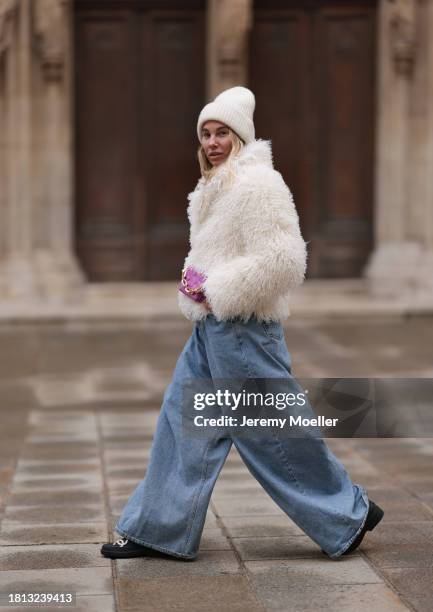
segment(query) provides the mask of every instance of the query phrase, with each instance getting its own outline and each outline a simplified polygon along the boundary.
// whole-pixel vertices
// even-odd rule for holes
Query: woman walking
[[[299,220],[292,196],[280,173],[274,169],[270,142],[255,138],[253,119],[255,100],[253,93],[244,87],[234,87],[223,92],[200,112],[197,128],[200,145],[198,155],[202,175],[194,191],[189,195],[190,251],[185,261],[178,296],[180,310],[195,326],[176,364],[172,380],[164,394],[145,478],[139,483],[126,504],[115,528],[122,537],[113,543],[102,545],[101,554],[113,558],[162,556],[188,560],[196,558],[213,487],[233,443],[250,471],[284,512],[332,559],[348,553],[359,546],[367,530],[372,530],[382,518],[384,512],[369,499],[364,487],[352,483],[346,470],[320,437],[246,436],[228,435],[186,436],[182,421],[183,388],[185,380],[250,379],[285,379],[291,388],[297,389],[281,322],[289,316],[290,290],[304,282],[308,252],[299,228]]]

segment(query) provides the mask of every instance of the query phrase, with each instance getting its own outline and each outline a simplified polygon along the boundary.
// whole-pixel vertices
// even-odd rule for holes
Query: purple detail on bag
[[[203,302],[206,298],[206,296],[202,289],[202,285],[207,277],[203,274],[199,272],[191,266],[182,270],[182,279],[178,289],[185,295],[196,302]]]

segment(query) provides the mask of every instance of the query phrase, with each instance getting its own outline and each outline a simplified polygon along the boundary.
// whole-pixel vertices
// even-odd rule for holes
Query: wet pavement
[[[368,533],[358,552],[333,562],[275,505],[246,469],[236,451],[232,450],[214,489],[198,558],[192,563],[158,559],[107,560],[99,554],[100,545],[118,535],[112,530],[125,502],[145,472],[152,437],[163,392],[191,328],[187,321],[173,319],[162,324],[136,321],[120,325],[104,321],[0,325],[0,392],[1,412],[0,475],[0,591],[76,591],[77,606],[71,609],[91,611],[242,610],[340,610],[349,611],[409,610],[430,611],[433,607],[433,438],[370,439],[327,439],[328,444],[349,471],[353,481],[365,486],[370,497],[384,508],[386,516],[374,532]],[[296,377],[433,377],[433,321],[432,317],[351,319],[298,319],[288,320],[285,333]],[[28,610],[31,606],[4,606],[0,609]]]

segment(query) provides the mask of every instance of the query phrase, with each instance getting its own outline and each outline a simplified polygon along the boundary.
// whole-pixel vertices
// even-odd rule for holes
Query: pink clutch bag
[[[190,266],[182,270],[182,279],[178,289],[185,295],[196,302],[202,302],[207,298],[202,288],[202,286],[207,277],[193,268],[194,267]]]

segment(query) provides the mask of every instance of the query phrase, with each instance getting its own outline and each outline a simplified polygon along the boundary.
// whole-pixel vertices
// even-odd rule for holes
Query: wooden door
[[[249,80],[257,100],[255,120],[257,137],[272,139],[276,166],[291,188],[300,216],[301,226],[305,239],[310,241],[308,277],[351,277],[360,275],[372,248],[375,93],[375,47],[376,7],[373,1],[354,0],[329,2],[316,0],[286,2],[275,0],[256,0],[254,24],[250,40]]]
[[[75,30],[76,220],[76,249],[90,281],[168,280],[179,278],[179,266],[188,249],[187,193],[193,189],[200,174],[197,159],[196,121],[205,99],[205,72],[204,1],[192,0],[182,2],[182,9],[176,1],[152,2],[141,0],[77,0],[75,4]]]

